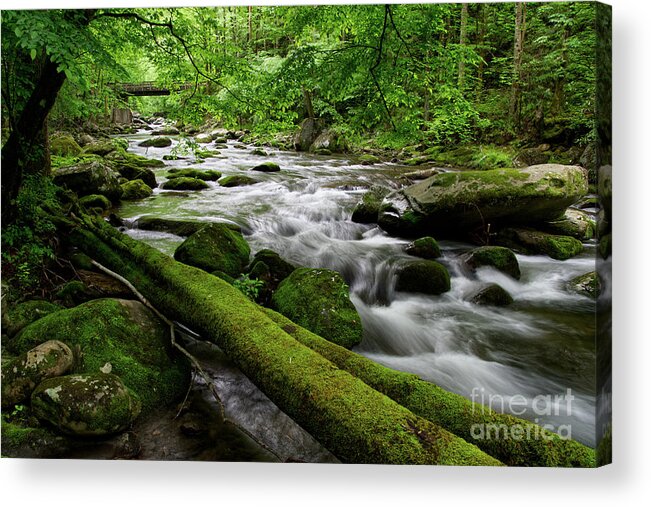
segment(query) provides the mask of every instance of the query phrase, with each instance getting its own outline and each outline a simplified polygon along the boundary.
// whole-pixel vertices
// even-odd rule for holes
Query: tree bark
[[[70,230],[70,239],[79,248],[128,280],[156,307],[165,314],[198,332],[203,338],[215,342],[269,398],[341,460],[348,463],[500,465],[499,461],[482,452],[475,446],[411,412],[292,338],[288,333],[295,328],[279,326],[256,305],[235,288],[216,277],[196,268],[182,264],[155,249],[122,234],[100,220],[83,217],[84,225]]]

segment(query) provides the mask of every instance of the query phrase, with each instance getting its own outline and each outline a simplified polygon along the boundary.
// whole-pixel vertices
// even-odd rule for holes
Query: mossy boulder
[[[438,295],[450,290],[450,276],[448,270],[441,264],[435,261],[429,260],[422,260],[410,262],[400,268],[397,272],[397,277],[395,289],[402,292],[417,292],[432,295]]]
[[[588,240],[594,238],[596,231],[596,221],[587,213],[578,209],[572,208],[568,208],[565,212],[563,216],[556,220],[547,223],[543,226],[546,231],[556,234],[570,236],[580,240]]]
[[[142,199],[151,196],[153,192],[151,188],[142,180],[136,179],[122,184],[121,187],[123,192],[122,197],[123,200],[133,200]]]
[[[568,286],[567,286],[569,290],[578,294],[586,296],[594,299],[598,298],[601,290],[601,286],[599,277],[595,270],[591,272],[578,276],[569,281]]]
[[[116,299],[97,299],[69,309],[50,314],[23,329],[8,345],[10,351],[22,353],[48,340],[57,340],[63,342],[74,351],[78,350],[80,358],[74,373],[97,373],[101,371],[110,371],[121,378],[127,386],[138,394],[145,409],[150,410],[172,402],[184,393],[189,379],[189,369],[186,359],[176,354],[171,345],[169,328],[139,301]]]
[[[492,229],[516,224],[539,223],[557,219],[569,206],[577,201],[587,193],[588,185],[586,172],[582,167],[547,164],[521,169],[501,169],[482,171],[466,171],[441,173],[388,195],[381,205],[377,223],[390,234],[412,236],[425,232],[444,237],[458,237],[484,230],[489,223]]]
[[[28,325],[37,320],[62,309],[62,307],[47,301],[41,300],[30,300],[8,307],[2,314],[2,331],[10,338],[17,334],[21,330]]]
[[[125,163],[115,165],[116,169],[120,175],[130,181],[137,180],[141,180],[152,189],[157,187],[158,185],[155,174],[149,167],[142,167],[126,163]]]
[[[260,304],[267,305],[270,303],[273,292],[277,289],[278,285],[296,269],[296,266],[284,260],[280,255],[273,251],[268,249],[263,249],[256,253],[249,265],[247,271],[251,279],[261,280],[264,284],[259,293],[259,297],[256,299]]]
[[[76,156],[83,150],[71,135],[63,135],[62,136],[54,137],[50,142],[50,151],[52,155],[61,156],[63,157]]]
[[[178,219],[173,219],[146,215],[141,217],[136,220],[134,225],[139,229],[153,231],[165,232],[184,237],[190,236],[207,224],[203,222]]]
[[[72,351],[65,343],[55,340],[49,340],[24,353],[12,360],[2,368],[2,408],[8,407],[23,402],[28,399],[35,388],[42,380],[63,375],[70,371],[74,364],[74,355]]]
[[[144,147],[152,147],[161,148],[171,146],[172,140],[168,137],[153,137],[143,141],[139,143],[139,146]]]
[[[427,236],[418,239],[410,243],[405,249],[406,254],[425,259],[434,259],[441,256],[441,251],[438,244],[434,238]]]
[[[257,165],[251,169],[252,171],[265,172],[276,172],[280,171],[280,166],[277,164],[273,162],[264,162],[264,163]]]
[[[515,158],[515,161],[518,166],[529,166],[543,164],[547,164],[551,157],[551,152],[542,150],[537,147],[533,148],[526,148],[520,151]]]
[[[565,260],[575,256],[583,252],[583,244],[578,240],[569,236],[555,235],[527,228],[508,228],[500,231],[496,236],[495,242],[500,245],[504,246],[520,253],[531,255],[542,254],[558,260]]]
[[[253,178],[247,176],[241,175],[231,175],[222,178],[218,182],[220,186],[225,187],[232,187],[252,185],[259,182]]]
[[[516,279],[520,279],[521,273],[520,274],[519,264],[515,255],[511,250],[505,247],[497,246],[483,246],[472,250],[462,256],[462,260],[466,267],[473,271],[482,266],[491,266],[508,275]]]
[[[388,188],[377,185],[373,185],[362,197],[361,201],[357,203],[352,213],[351,220],[357,223],[376,223],[378,219],[378,215],[383,199],[391,192]]]
[[[598,249],[599,255],[605,260],[609,258],[612,254],[612,234],[606,234],[599,238]]]
[[[102,140],[98,140],[84,146],[81,153],[86,154],[96,155],[104,157],[113,152],[121,148],[126,149],[118,140],[114,139],[106,139]]]
[[[213,140],[211,135],[209,134],[200,134],[194,137],[195,141],[199,144],[207,144],[212,142]]]
[[[154,136],[164,136],[179,135],[180,133],[179,129],[176,127],[170,125],[168,126],[164,126],[160,128],[153,130],[152,130],[150,134]]]
[[[358,157],[358,162],[363,165],[373,165],[378,163],[381,161],[380,158],[374,155],[370,154],[363,154]]]
[[[332,130],[325,130],[316,137],[309,147],[309,151],[313,153],[323,150],[328,150],[334,153],[338,153],[346,151],[347,147],[345,137],[338,133]]]
[[[100,436],[117,433],[128,428],[141,412],[141,403],[137,396],[125,386],[121,379],[115,375],[102,373],[92,373],[63,376],[49,379],[42,382],[34,391],[31,398],[32,408],[37,417],[50,423],[64,433],[79,436]]]
[[[91,194],[93,195],[84,196],[79,199],[79,204],[84,207],[88,209],[94,208],[98,208],[102,210],[102,211],[106,211],[112,207],[112,203],[109,199],[102,195],[96,194]]]
[[[186,264],[200,268],[208,272],[221,271],[235,278],[243,271],[249,261],[250,249],[248,244],[241,234],[228,225],[221,223],[211,223],[203,227],[198,231],[187,238],[176,250],[174,254],[175,259]]]
[[[513,302],[513,298],[504,288],[497,284],[493,283],[480,288],[468,298],[473,303],[480,305],[501,306],[507,306]]]
[[[118,178],[119,176],[110,165],[99,160],[92,160],[87,162],[83,162],[72,166],[58,168],[53,175],[53,182],[59,186],[65,187],[75,192],[80,196],[96,194],[103,195],[112,201],[119,201],[122,191]]]
[[[256,148],[251,151],[251,155],[264,157],[268,157],[269,155],[266,151],[261,148]]]
[[[161,160],[142,156],[137,154],[126,152],[125,150],[119,149],[107,156],[119,169],[120,164],[123,164],[135,167],[146,168],[156,168],[165,167],[165,163]]]
[[[209,188],[209,185],[203,180],[195,178],[185,177],[175,177],[168,180],[161,185],[161,188],[167,190],[201,190]]]
[[[222,177],[222,173],[218,171],[214,170],[202,170],[191,168],[175,168],[168,171],[167,178],[171,179],[184,177],[187,178],[192,178],[199,179],[205,181],[217,181]]]
[[[325,269],[298,268],[280,283],[272,298],[272,306],[282,314],[296,323],[332,342],[347,348],[351,348],[361,342],[362,336],[362,326],[360,317],[349,298],[349,288],[339,273]]]

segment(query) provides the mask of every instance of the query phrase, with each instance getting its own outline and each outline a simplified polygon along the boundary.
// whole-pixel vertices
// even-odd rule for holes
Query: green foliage
[[[260,291],[264,286],[264,281],[256,279],[251,279],[248,274],[243,274],[238,278],[234,281],[232,285],[238,289],[248,298],[252,301],[256,301],[258,297]]]
[[[37,175],[31,175],[26,178],[16,200],[18,219],[4,230],[2,236],[2,271],[12,284],[22,288],[26,293],[32,290],[39,284],[46,262],[54,258],[54,235],[56,228],[48,212],[55,212],[60,208],[56,196],[56,188],[48,177]]]

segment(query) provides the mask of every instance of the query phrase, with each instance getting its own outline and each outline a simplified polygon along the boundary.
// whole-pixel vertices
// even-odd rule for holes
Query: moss
[[[410,262],[398,270],[397,274],[396,291],[417,292],[433,295],[438,295],[450,290],[450,276],[447,270],[444,266],[437,262],[428,260]]]
[[[56,299],[61,301],[66,307],[74,306],[86,300],[87,298],[87,289],[83,282],[76,280],[67,282],[55,292]]]
[[[234,230],[226,224],[220,223],[213,223],[205,226],[187,238],[176,250],[174,254],[175,259],[186,264],[200,268],[208,272],[221,271],[233,277],[238,277],[248,263],[250,252],[248,244],[240,233]]]
[[[78,155],[81,151],[81,148],[71,135],[64,135],[53,138],[50,142],[50,152],[54,155],[66,157]]]
[[[37,320],[62,309],[61,306],[42,300],[30,300],[9,307],[6,312],[3,310],[2,327],[3,332],[12,337],[26,326]]]
[[[363,165],[373,165],[381,162],[381,160],[377,156],[370,154],[363,154],[358,157],[358,162]]]
[[[280,171],[280,167],[277,163],[271,162],[264,162],[264,163],[257,165],[251,169],[252,171],[265,172],[276,172]]]
[[[500,465],[499,461],[486,455],[476,447],[412,413],[295,340],[275,323],[239,291],[218,278],[192,267],[181,264],[150,247],[123,235],[101,222],[84,217],[85,227],[71,231],[75,243],[98,257],[101,262],[134,282],[140,291],[165,314],[200,333],[205,338],[215,342],[256,385],[286,413],[344,462],[355,463],[477,465]]]
[[[594,450],[572,440],[567,440],[532,423],[509,415],[500,414],[482,405],[476,405],[462,396],[445,390],[412,374],[390,369],[335,344],[331,343],[301,327],[293,325],[286,317],[270,310],[265,310],[267,315],[302,344],[310,348],[337,366],[349,372],[373,388],[381,392],[418,415],[477,445],[481,449],[507,465],[516,466],[594,467]],[[524,429],[524,434],[534,435],[534,438],[517,439],[474,439],[471,428],[489,424],[510,427],[516,426]]]
[[[153,170],[147,167],[142,167],[127,163],[119,163],[115,165],[116,169],[120,175],[130,181],[137,180],[141,180],[151,188],[156,188],[158,184]]]
[[[90,195],[84,196],[79,199],[79,204],[87,208],[99,208],[105,211],[111,208],[112,204],[110,200],[106,197],[102,195],[98,194],[92,194]]]
[[[221,172],[214,170],[207,170],[205,171],[192,168],[186,168],[182,169],[171,169],[167,176],[170,179],[185,177],[186,178],[193,178],[202,180],[207,181],[216,181],[223,176]]]
[[[98,155],[102,157],[106,157],[105,156],[121,147],[115,143],[110,139],[105,139],[88,144],[82,148],[82,154],[89,154]]]
[[[139,155],[133,153],[123,152],[119,158],[125,162],[123,163],[133,166],[143,168],[158,168],[163,167],[166,165],[162,160],[149,158]]]
[[[574,238],[567,236],[552,236],[547,238],[547,246],[546,253],[552,258],[560,260],[565,260],[580,254],[583,250],[583,246],[581,242]]]
[[[170,179],[162,184],[161,187],[162,189],[171,190],[202,190],[210,187],[204,180],[194,178],[184,177],[175,177],[172,179]]]
[[[516,279],[520,279],[521,273],[520,274],[519,264],[515,255],[511,250],[505,247],[495,246],[484,246],[472,250],[463,256],[463,260],[466,265],[473,270],[482,266],[491,266],[511,276]]]
[[[81,252],[76,252],[71,255],[69,260],[76,269],[90,270],[88,271],[95,269],[92,263],[92,259],[87,255]]]
[[[225,187],[231,187],[252,185],[259,182],[254,179],[247,176],[241,175],[231,175],[222,178],[218,182],[220,186]]]
[[[349,297],[349,289],[340,274],[332,270],[320,269],[298,268],[291,273],[278,287],[272,298],[272,306],[296,323],[320,335],[333,342],[348,348],[358,345],[362,338],[362,328],[361,319]]]
[[[577,255],[583,251],[583,246],[581,242],[574,238],[567,236],[562,236],[550,234],[530,229],[520,228],[508,228],[499,232],[494,240],[501,245],[505,246],[519,252],[530,255],[543,254],[558,260],[565,260]]]
[[[377,222],[378,215],[383,199],[391,192],[388,188],[377,185],[374,185],[363,195],[361,200],[355,207],[352,213],[351,220],[358,223],[373,223]]]
[[[438,244],[434,238],[427,236],[426,237],[420,238],[407,245],[405,252],[410,255],[426,259],[433,259],[441,256],[441,251]]]
[[[152,194],[152,190],[145,182],[140,179],[136,179],[122,184],[121,187],[123,192],[122,197],[123,200],[133,200],[142,199],[148,197]]]
[[[264,249],[259,251],[254,255],[249,273],[253,275],[253,268],[257,262],[263,262],[269,269],[270,273],[278,283],[288,277],[296,268],[296,266],[286,261],[275,252],[269,249]]]
[[[579,294],[595,299],[599,297],[601,289],[599,277],[596,271],[594,271],[575,277],[568,283],[568,289]]]
[[[490,284],[481,288],[472,295],[470,297],[470,301],[476,304],[482,305],[501,306],[506,306],[513,303],[513,297],[503,288],[497,284]]]
[[[167,137],[152,137],[154,138],[147,139],[139,143],[139,146],[144,147],[152,147],[161,148],[170,146],[172,144],[172,140]]]
[[[9,345],[10,350],[22,353],[47,340],[56,339],[81,352],[81,360],[75,371],[79,373],[96,373],[109,362],[113,373],[119,376],[127,386],[134,390],[142,400],[144,408],[149,410],[172,401],[184,393],[187,382],[188,370],[185,360],[174,356],[167,327],[161,323],[139,302],[114,299],[97,299],[76,307],[51,314],[25,328]]]
[[[1,427],[2,452],[4,457],[35,458],[56,458],[61,456],[61,453],[68,449],[71,443],[68,438],[55,433],[43,427],[27,424],[22,421],[15,422],[9,420],[3,415]]]

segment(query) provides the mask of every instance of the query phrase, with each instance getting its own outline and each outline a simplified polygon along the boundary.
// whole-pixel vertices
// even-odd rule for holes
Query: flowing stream
[[[389,367],[410,372],[496,410],[514,413],[594,447],[595,383],[595,303],[592,299],[569,292],[565,285],[572,278],[595,269],[595,244],[586,242],[584,254],[566,261],[557,261],[544,256],[517,256],[522,274],[519,282],[489,267],[480,268],[475,275],[464,271],[458,258],[473,245],[440,240],[443,256],[440,260],[451,273],[451,291],[438,297],[394,291],[396,268],[413,258],[402,252],[408,241],[388,236],[375,225],[360,225],[349,220],[354,206],[367,187],[375,183],[395,186],[396,175],[405,169],[393,164],[357,165],[344,156],[319,156],[265,148],[270,157],[252,154],[253,148],[230,140],[219,156],[198,164],[189,159],[166,162],[168,167],[155,170],[159,184],[170,167],[191,167],[220,170],[224,175],[245,174],[259,180],[257,184],[226,189],[211,181],[209,189],[196,192],[179,192],[156,189],[149,199],[123,203],[118,214],[126,220],[128,234],[171,254],[184,239],[170,234],[140,230],[132,225],[142,215],[210,221],[229,221],[240,224],[253,252],[268,247],[296,265],[329,268],[340,272],[350,286],[351,298],[362,318],[365,338],[355,351]],[[235,401],[227,402],[227,413],[253,431],[272,420],[275,426],[280,424],[270,401],[257,410]],[[513,296],[515,302],[507,307],[477,306],[464,299],[485,282],[497,282]],[[228,390],[227,399],[250,399],[252,385],[234,373],[230,381],[215,374],[216,382]],[[328,459],[315,443],[307,445],[305,435],[287,437],[298,445],[286,455],[299,454],[304,461]],[[126,137],[130,142],[129,151],[154,158],[169,154],[179,141],[167,148],[143,148],[136,145],[150,134],[145,131]],[[249,172],[250,168],[266,160],[277,162],[282,170],[276,173]],[[290,429],[279,430],[291,435]]]

